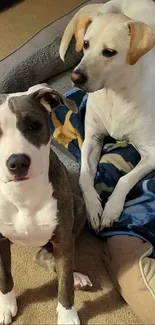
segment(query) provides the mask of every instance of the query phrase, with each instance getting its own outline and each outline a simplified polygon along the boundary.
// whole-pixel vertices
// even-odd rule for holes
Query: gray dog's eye
[[[107,48],[102,51],[102,55],[106,57],[111,57],[117,54],[117,51],[112,49]]]
[[[37,121],[32,121],[34,122],[30,122],[30,123],[26,125],[25,132],[39,132],[42,128],[42,124],[41,123]]]
[[[85,40],[83,44],[83,47],[85,50],[89,48],[90,44],[88,43],[90,42]]]

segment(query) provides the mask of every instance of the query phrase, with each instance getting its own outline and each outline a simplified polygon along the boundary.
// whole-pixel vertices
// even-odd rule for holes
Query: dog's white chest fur
[[[148,113],[144,111],[143,105],[139,106],[138,107],[139,97],[136,101],[132,100],[129,100],[124,97],[117,94],[110,90],[107,91],[103,89],[94,93],[89,95],[88,103],[90,107],[88,107],[90,118],[97,116],[97,127],[99,130],[99,126],[102,134],[103,125],[109,135],[118,140],[123,140],[125,139],[132,143],[137,147],[143,147],[146,143],[150,143],[151,146],[155,139],[151,137],[154,126],[154,122],[155,114],[152,113],[153,118],[150,117]],[[150,105],[148,100],[145,105]]]
[[[53,196],[53,189],[51,184],[42,182],[36,183],[36,186],[33,186],[32,182],[28,181],[27,184],[24,180],[23,184],[13,184],[9,184],[1,185],[0,202],[0,233],[11,241],[15,243],[30,246],[42,246],[46,244],[51,238],[58,222],[57,219],[57,200]]]
[[[109,90],[107,91],[103,89],[102,91],[97,91],[96,93],[92,94],[91,95],[91,101],[92,101],[96,111],[95,113],[99,116],[106,129],[108,134],[116,139],[120,140],[126,137],[129,131],[129,128],[132,124],[134,120],[133,112],[133,108],[132,108],[130,103],[127,103],[127,101],[119,96],[116,96],[113,92]],[[95,108],[94,103],[96,103],[96,107]]]

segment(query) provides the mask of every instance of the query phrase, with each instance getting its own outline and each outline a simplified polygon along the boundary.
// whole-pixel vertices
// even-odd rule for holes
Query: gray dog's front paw
[[[63,307],[59,302],[58,305],[57,309],[58,317],[57,325],[80,325],[80,321],[76,310],[74,306],[70,309],[67,309]]]
[[[0,293],[0,324],[8,325],[9,324],[12,322],[12,318],[16,316],[17,312],[17,304],[15,295],[12,290],[11,292],[8,293],[4,295],[5,294]]]

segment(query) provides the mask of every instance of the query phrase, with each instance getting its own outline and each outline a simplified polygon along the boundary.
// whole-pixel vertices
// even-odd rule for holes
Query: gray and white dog
[[[78,286],[92,285],[87,277],[79,273],[74,273],[74,233],[79,232],[84,225],[86,218],[86,211],[83,201],[79,199],[73,194],[68,174],[65,168],[51,149],[51,136],[49,128],[49,113],[51,109],[64,104],[74,111],[76,111],[76,107],[75,103],[65,98],[45,84],[32,86],[27,92],[4,95],[0,95],[0,207],[0,324],[9,324],[17,313],[17,304],[15,295],[13,289],[14,286],[11,271],[11,263],[10,242],[22,244],[23,245],[44,247],[40,250],[42,254],[49,252],[49,242],[51,246],[51,255],[53,259],[58,279],[58,319],[57,324],[61,325],[71,324],[80,324],[77,312],[74,306],[74,280]]]

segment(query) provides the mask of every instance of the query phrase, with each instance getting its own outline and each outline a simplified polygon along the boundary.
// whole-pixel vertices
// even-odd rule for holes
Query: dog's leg
[[[55,259],[54,259],[52,251],[53,251],[52,245],[53,244],[49,243],[48,244],[41,248],[40,249],[35,255],[34,257],[34,261],[39,265],[45,268],[50,272],[55,272]],[[74,272],[73,274],[74,282],[74,289],[78,289],[78,290],[82,289],[83,290],[89,287],[92,287],[92,284],[88,276],[78,272]],[[52,250],[50,251],[49,252],[49,247]]]
[[[123,210],[125,201],[127,195],[130,191],[136,184],[139,180],[140,180],[155,168],[155,154],[146,153],[149,155],[142,157],[142,158],[138,164],[134,169],[124,176],[120,178],[112,194],[109,198],[105,206],[105,208],[103,212],[101,223],[101,230],[106,227],[108,227],[112,225],[114,221],[118,220]],[[153,153],[153,148],[152,151]]]
[[[76,310],[74,306],[74,282],[73,277],[74,255],[74,245],[73,236],[71,232],[65,234],[66,238],[61,239],[61,235],[54,235],[60,240],[53,241],[53,254],[55,259],[55,263],[58,280],[58,304],[57,308],[58,318],[57,325],[80,325],[79,317]]]
[[[79,239],[78,238],[82,232],[86,223],[86,219],[87,215],[85,204],[83,199],[74,193],[73,192],[74,212],[74,221],[73,232],[75,236],[75,239]],[[53,254],[53,246],[51,242],[48,242],[47,244],[40,248],[34,257],[34,261],[41,266],[42,266],[51,272],[56,271],[55,266],[55,260]],[[89,287],[92,287],[92,284],[88,276],[78,272],[79,271],[75,271],[76,269],[74,264],[74,271],[73,275],[74,281],[74,289],[83,290]]]
[[[55,272],[55,261],[53,255],[53,246],[51,242],[48,242],[47,244],[40,248],[34,256],[33,260],[39,265],[43,267],[49,271],[50,272]]]
[[[102,215],[103,211],[100,200],[100,198],[94,187],[94,180],[99,160],[104,137],[102,135],[102,141],[100,135],[96,132],[92,132],[93,130],[93,126],[92,128],[86,129],[85,139],[82,147],[81,158],[81,166],[80,179],[79,181],[85,202],[88,214],[88,218],[92,227],[94,230],[98,230],[100,223],[100,219]]]
[[[34,257],[34,261],[39,265],[45,268],[50,272],[54,272],[56,271],[55,266],[55,259],[54,259],[52,251],[50,252],[46,246],[46,245],[40,249],[35,255]],[[73,274],[74,282],[74,289],[81,290],[79,289],[83,290],[89,287],[92,287],[92,284],[88,276],[78,272],[74,272]]]
[[[9,240],[8,240],[4,238],[0,238],[0,324],[4,324],[6,325],[11,323],[12,322],[12,318],[16,316],[17,312],[17,304],[15,296],[13,290],[13,281],[11,271],[11,259],[10,244]]]

